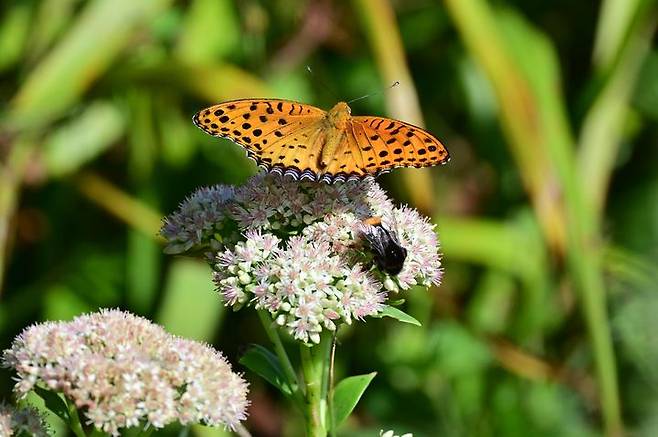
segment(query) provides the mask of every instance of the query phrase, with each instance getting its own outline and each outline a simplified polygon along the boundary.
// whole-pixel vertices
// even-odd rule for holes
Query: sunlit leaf
[[[335,428],[339,427],[351,413],[356,406],[365,391],[372,380],[376,377],[377,372],[373,372],[368,374],[348,377],[339,382],[334,389],[333,398],[334,416],[333,421]]]
[[[386,304],[380,313],[379,313],[378,317],[390,317],[402,322],[412,324],[418,326],[422,326],[420,322],[416,319],[410,315],[397,308],[387,305]]]

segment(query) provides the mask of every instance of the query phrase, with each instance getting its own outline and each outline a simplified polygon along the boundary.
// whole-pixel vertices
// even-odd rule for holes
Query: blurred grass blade
[[[612,436],[621,433],[622,429],[615,359],[607,316],[605,289],[601,269],[601,255],[596,245],[591,244],[599,237],[595,213],[585,205],[581,182],[577,177],[572,139],[566,121],[566,111],[555,85],[559,83],[558,68],[554,52],[548,40],[519,17],[509,13],[495,15],[485,0],[444,0],[468,48],[485,70],[496,92],[501,110],[501,120],[513,154],[549,243],[567,255],[571,275],[582,300],[582,308],[591,339],[601,397],[601,405],[607,433]]]
[[[447,258],[488,266],[510,273],[519,278],[527,277],[537,271],[537,266],[544,262],[544,258],[541,253],[542,249],[541,241],[538,237],[529,234],[513,224],[481,219],[470,219],[458,217],[442,216],[437,222],[441,235],[441,250]],[[524,250],[520,251],[521,246]]]
[[[230,0],[193,0],[187,10],[180,37],[176,49],[176,55],[183,63],[204,65],[215,63],[235,51],[240,43],[240,31],[234,7],[234,2]]]
[[[125,133],[125,121],[121,110],[112,103],[99,101],[90,103],[81,115],[64,125],[56,129],[50,136],[45,139],[43,146],[43,159],[48,172],[51,176],[58,177],[73,173],[97,157],[117,141]]]
[[[69,26],[74,14],[76,5],[82,0],[43,0],[38,3],[38,8],[34,20],[34,24],[28,44],[28,59],[32,61],[41,57],[52,45],[58,36]]]
[[[253,97],[256,96],[272,96],[267,86],[262,80],[240,68],[229,64],[219,64],[211,66],[185,68],[180,73],[180,77],[186,86],[198,96],[210,102],[215,103],[224,100]]]
[[[136,230],[130,229],[127,236],[126,265],[126,287],[127,293],[126,300],[130,309],[140,314],[147,314],[151,312],[157,296],[161,267],[162,257],[161,246],[153,239]]]
[[[161,224],[162,215],[110,183],[110,182],[95,174],[90,172],[86,172],[76,176],[76,185],[81,192],[86,195],[88,199],[105,209],[110,213],[134,228],[139,230],[147,236],[155,239],[159,238],[158,234]]]
[[[0,71],[5,70],[19,61],[24,51],[31,26],[32,6],[30,2],[17,2],[8,7],[5,11],[0,22]]]
[[[447,259],[481,265],[491,268],[499,274],[505,273],[520,281],[522,286],[517,311],[515,311],[515,338],[522,343],[536,342],[549,326],[553,326],[561,318],[552,293],[553,286],[547,266],[547,254],[538,225],[532,216],[528,213],[522,214],[515,220],[507,223],[480,219],[472,219],[444,216],[437,221],[441,236],[441,249]]]
[[[516,311],[512,311],[515,302],[514,296],[516,285],[512,277],[508,274],[496,270],[490,269],[483,275],[478,284],[468,305],[467,316],[470,324],[478,332],[482,332],[486,334],[495,334],[500,335],[504,333],[510,319]]]
[[[613,65],[606,76],[606,80],[597,97],[588,111],[584,120],[580,135],[579,154],[579,169],[582,180],[587,181],[584,186],[587,203],[599,214],[604,206],[610,180],[615,165],[619,148],[623,140],[624,126],[630,111],[630,102],[642,66],[648,55],[651,45],[651,39],[656,27],[656,8],[652,12],[643,17],[630,31],[627,42],[620,50],[618,62]]]
[[[387,111],[390,116],[423,127],[424,122],[418,97],[413,80],[407,64],[406,57],[393,7],[388,0],[354,0],[366,30],[366,35],[369,41],[384,84],[388,85],[398,81],[400,85],[386,93]],[[434,209],[434,191],[429,169],[400,169],[398,171],[402,177],[413,205],[426,214],[431,215]]]
[[[191,118],[182,112],[173,98],[164,97],[157,100],[157,105],[159,109],[159,113],[155,121],[157,125],[158,133],[161,143],[161,157],[164,162],[172,167],[183,169],[189,166],[191,160],[197,150],[197,142],[194,141],[194,130],[197,128],[190,122]]]
[[[653,50],[646,58],[640,73],[633,98],[633,107],[637,108],[639,112],[650,120],[658,122],[658,50]]]
[[[13,143],[5,162],[0,162],[0,297],[4,289],[4,279],[6,266],[8,262],[8,253],[10,237],[10,223],[17,207],[18,200],[23,177],[29,165],[34,148],[34,143],[30,140],[26,138],[17,138]]]
[[[608,70],[616,61],[629,36],[629,32],[633,27],[633,21],[637,19],[640,12],[649,4],[654,2],[654,0],[604,0],[601,4],[596,33],[593,55],[593,63],[602,71]]]
[[[540,223],[551,246],[563,249],[565,242],[564,225],[560,202],[555,201],[559,183],[545,144],[555,138],[569,136],[559,124],[562,114],[550,114],[555,108],[541,105],[523,71],[515,61],[530,57],[526,68],[540,74],[551,76],[554,66],[544,73],[539,70],[547,64],[537,51],[544,49],[536,36],[514,27],[515,23],[509,20],[508,31],[523,33],[522,47],[507,47],[507,42],[510,38],[505,39],[493,14],[486,2],[470,0],[445,0],[446,5],[462,35],[465,43],[491,81],[500,107],[503,128],[510,140],[509,144],[525,186],[529,193]],[[550,117],[551,123],[559,126],[560,131],[553,133],[546,124],[544,117]],[[541,67],[532,64],[542,62]]]
[[[216,332],[223,318],[224,310],[221,298],[214,290],[214,286],[210,278],[210,269],[204,262],[189,259],[176,259],[171,265],[165,282],[163,300],[155,318],[158,323],[162,325],[170,332],[180,336],[197,340],[210,342]],[[193,315],[194,323],[190,323],[190,315]]]
[[[140,24],[145,24],[168,0],[96,0],[86,4],[84,9],[71,29],[41,63],[29,74],[12,103],[10,119],[18,128],[25,128],[42,126],[60,115],[76,102],[80,97],[108,67],[126,45]]]

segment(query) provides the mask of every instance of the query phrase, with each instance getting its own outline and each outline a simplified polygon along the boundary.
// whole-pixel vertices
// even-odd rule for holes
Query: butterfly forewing
[[[268,99],[246,99],[227,102],[204,109],[195,115],[193,120],[196,125],[210,135],[227,138],[245,148],[249,157],[255,160],[258,165],[268,170],[283,173],[287,170],[291,170],[288,174],[295,176],[305,169],[299,165],[303,161],[308,161],[308,152],[313,145],[314,134],[318,129],[318,124],[325,116],[325,111],[312,106],[284,100]]]
[[[352,118],[353,129],[359,145],[365,156],[365,170],[369,173],[378,173],[397,167],[423,167],[443,164],[449,160],[449,155],[447,150],[438,139],[423,129],[413,125],[396,120],[386,118],[365,116],[357,116]]]

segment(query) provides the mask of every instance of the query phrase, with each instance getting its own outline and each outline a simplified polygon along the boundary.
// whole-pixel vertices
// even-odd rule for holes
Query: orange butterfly
[[[423,129],[401,121],[386,118],[366,116],[351,116],[351,110],[347,103],[339,102],[328,112],[312,106],[291,101],[272,99],[245,99],[225,102],[200,111],[192,118],[195,124],[210,135],[227,138],[245,148],[249,157],[255,160],[258,165],[273,173],[289,175],[296,179],[330,182],[354,180],[372,177],[396,167],[422,167],[443,164],[449,160],[448,152],[438,139]]]

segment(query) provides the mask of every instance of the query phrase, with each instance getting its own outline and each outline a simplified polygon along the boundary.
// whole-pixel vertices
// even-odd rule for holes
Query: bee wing
[[[358,226],[362,236],[366,239],[368,243],[374,251],[381,255],[385,254],[385,245],[382,234],[383,228],[379,226],[375,226],[368,224],[362,223]]]

